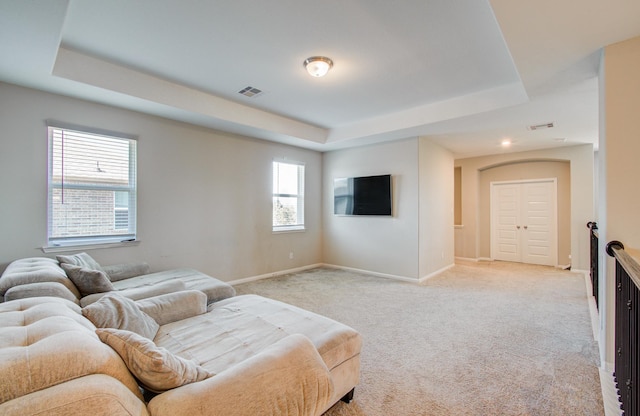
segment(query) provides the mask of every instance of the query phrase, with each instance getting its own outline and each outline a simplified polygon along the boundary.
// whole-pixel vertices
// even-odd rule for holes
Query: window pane
[[[273,182],[275,186],[274,193],[295,195],[298,194],[298,165],[279,163],[278,162],[276,170],[276,181]]]
[[[288,163],[273,162],[273,230],[298,229],[304,229],[304,165]]]
[[[135,140],[77,131],[53,127],[49,127],[49,194],[48,231],[49,245],[68,245],[90,243],[94,241],[119,241],[123,235],[128,239],[135,238],[136,178],[136,144]]]
[[[114,211],[114,191],[96,190],[64,189],[64,203],[62,203],[62,189],[53,189],[52,196],[52,218],[50,234],[50,238],[63,238],[85,236],[83,237],[128,234],[128,226],[124,228],[116,226]]]
[[[273,225],[275,226],[298,225],[298,197],[273,197]]]

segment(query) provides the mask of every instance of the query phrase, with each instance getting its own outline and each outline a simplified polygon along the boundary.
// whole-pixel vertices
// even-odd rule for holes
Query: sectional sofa
[[[53,296],[25,296],[0,302],[0,401],[0,415],[227,415],[320,415],[341,399],[350,401],[359,379],[361,336],[356,330],[333,320],[281,302],[255,295],[231,296],[213,301],[202,290],[186,289],[135,300],[122,294],[122,290],[108,291],[83,307],[82,300]]]

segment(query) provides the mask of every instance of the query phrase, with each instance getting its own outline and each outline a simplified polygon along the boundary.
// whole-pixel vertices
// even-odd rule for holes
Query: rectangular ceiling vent
[[[528,126],[527,129],[532,131],[537,130],[545,129],[554,127],[554,123],[552,122],[548,123],[546,123],[535,125]]]
[[[250,86],[248,86],[237,92],[238,93],[250,98],[256,97],[257,96],[263,93],[263,91],[257,88]]]

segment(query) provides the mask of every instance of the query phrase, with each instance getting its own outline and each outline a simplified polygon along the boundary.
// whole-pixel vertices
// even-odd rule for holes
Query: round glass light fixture
[[[326,57],[318,56],[307,58],[304,62],[304,66],[310,75],[316,77],[321,77],[327,74],[329,70],[333,65],[332,60]]]

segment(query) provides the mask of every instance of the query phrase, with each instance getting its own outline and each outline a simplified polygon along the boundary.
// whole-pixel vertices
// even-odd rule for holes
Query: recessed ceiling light
[[[331,59],[326,57],[320,56],[316,56],[308,58],[304,61],[304,66],[310,75],[316,77],[321,77],[327,74],[328,70],[334,65]]]
[[[512,143],[513,142],[509,139],[503,139],[501,142],[501,146],[504,147],[510,147]]]

